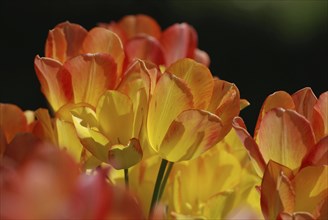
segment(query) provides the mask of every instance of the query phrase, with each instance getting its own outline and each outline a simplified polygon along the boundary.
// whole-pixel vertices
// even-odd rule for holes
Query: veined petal
[[[150,101],[149,108],[147,124],[147,129],[148,133],[149,141],[154,150],[158,151],[162,142],[162,141],[174,119],[183,111],[189,109],[193,108],[193,98],[189,88],[186,86],[187,85],[172,74],[164,73],[160,78],[155,88],[154,93]]]
[[[165,51],[167,66],[178,60],[182,58],[194,58],[194,52],[197,47],[197,34],[195,30],[191,26],[186,23],[182,23],[180,24],[175,24],[169,27],[163,32],[162,31],[161,42]]]
[[[287,92],[283,91],[277,91],[267,97],[263,104],[261,108],[257,122],[255,128],[254,133],[254,137],[257,136],[257,133],[262,120],[265,114],[272,109],[280,107],[286,109],[295,109],[295,105],[293,100],[292,98]]]
[[[322,138],[312,149],[307,156],[303,159],[302,166],[303,167],[305,167],[311,165],[328,165],[328,136],[325,136],[327,137]]]
[[[129,62],[133,61],[135,59],[140,59],[150,61],[158,65],[166,64],[165,63],[164,52],[159,42],[154,38],[150,36],[144,35],[140,36],[138,36],[128,40],[125,46],[126,55]]]
[[[161,34],[161,29],[157,22],[152,18],[146,15],[140,14],[136,15],[129,15],[124,17],[120,20],[118,24],[124,30],[126,34],[128,39],[134,37],[139,34],[144,34],[149,35],[157,39],[159,39]]]
[[[72,117],[75,128],[78,136],[83,146],[89,151],[98,159],[103,162],[108,162],[108,152],[110,148],[110,143],[107,137],[106,137],[98,131],[98,129],[96,126],[96,116],[95,112],[91,109],[87,107],[79,107],[72,110]]]
[[[116,75],[116,65],[114,61],[110,55],[106,54],[101,54],[86,54],[78,56],[66,62],[60,72],[63,73],[69,73],[72,78],[72,84],[74,95],[74,103],[85,102],[95,107],[100,97],[107,89],[114,88],[117,80]]]
[[[110,141],[112,145],[117,144],[127,145],[133,136],[133,121],[134,117],[133,108],[133,104],[130,98],[122,93],[117,91],[111,90],[104,93],[99,100],[96,111],[98,120],[99,120],[100,130]]]
[[[38,137],[43,140],[47,140],[51,142],[52,144],[57,145],[58,145],[57,138],[57,134],[53,124],[50,117],[49,113],[47,109],[39,108],[39,109],[35,111],[35,115],[38,120],[37,120],[36,124],[33,129],[33,131],[32,133],[36,135]]]
[[[202,64],[198,63],[191,59],[183,59],[179,60],[168,67],[167,72],[171,73],[184,80],[190,88],[191,92],[193,96],[194,108],[201,109],[207,109],[210,102],[213,90],[214,84],[211,72],[207,67]]]
[[[262,212],[266,220],[267,219],[276,219],[279,214],[284,211],[289,212],[293,211],[295,200],[293,189],[289,180],[293,178],[292,170],[291,170],[284,166],[280,164],[273,161],[269,161],[266,169],[263,176],[261,187],[261,204]]]
[[[88,32],[80,25],[67,22],[64,22],[59,24],[53,29],[49,31],[48,36],[45,47],[45,56],[55,59],[63,63],[70,58],[74,57],[80,54],[82,48],[82,44]]]
[[[320,209],[323,202],[327,199],[328,195],[328,166],[309,166],[304,168],[298,173],[293,181],[295,189],[296,194],[296,198],[295,211],[308,212],[312,214],[317,218],[320,213],[317,213]]]
[[[3,133],[5,137],[7,143],[9,143],[14,137],[17,133],[23,132],[27,131],[27,121],[23,111],[17,106],[12,104],[8,104],[0,103],[0,129]]]
[[[126,169],[131,167],[141,161],[143,154],[140,144],[138,140],[139,139],[132,138],[126,146],[120,144],[112,146],[108,153],[108,163],[112,165],[115,169]]]
[[[257,143],[265,161],[273,160],[293,170],[298,170],[304,157],[311,149],[315,144],[315,139],[313,131],[309,122],[305,117],[292,110],[286,110],[279,108],[268,111],[263,118],[257,134],[254,139]]]
[[[259,147],[255,141],[250,135],[247,130],[244,121],[239,117],[235,117],[233,121],[232,125],[234,128],[241,141],[244,145],[248,152],[248,153],[252,160],[252,162],[256,171],[259,176],[262,176],[266,166],[266,162],[265,162],[261,153]]]
[[[317,99],[313,92],[311,88],[307,87],[298,91],[292,95],[292,98],[294,102],[295,106],[295,110],[299,113],[304,116],[310,121],[312,121],[313,108],[317,101]]]
[[[116,80],[116,82],[115,86],[118,82],[117,80],[121,77],[124,59],[125,56],[124,53],[123,45],[119,37],[113,32],[104,28],[96,27],[89,31],[89,32],[84,41],[83,46],[83,53],[107,53],[111,55],[117,66],[117,74],[115,71],[115,77],[111,76]]]
[[[220,133],[222,126],[220,118],[213,114],[205,111],[190,109],[192,110],[187,110],[178,115],[176,119],[172,122],[163,140],[159,149],[159,154],[164,158],[170,161],[176,162],[177,161],[190,160],[197,157],[215,145],[219,140]]]
[[[59,62],[49,58],[40,58],[39,56],[35,56],[34,65],[37,76],[40,83],[42,92],[46,97],[54,111],[57,111],[60,107],[69,102],[72,98],[72,90],[71,79],[69,74],[61,73],[58,72],[63,65]]]

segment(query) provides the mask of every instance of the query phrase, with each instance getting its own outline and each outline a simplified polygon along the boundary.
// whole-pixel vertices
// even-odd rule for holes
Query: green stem
[[[171,171],[174,163],[172,162],[168,162],[168,164],[163,180],[161,184],[159,192],[158,201],[160,200],[165,189],[166,184]]]
[[[155,185],[151,202],[150,207],[149,213],[149,217],[150,217],[152,213],[156,203],[158,202],[160,186],[162,182],[163,177],[168,161],[164,159],[162,159],[158,173],[157,178],[155,184]]]
[[[126,169],[124,169],[124,177],[126,189],[130,188],[129,187],[129,181],[128,168]]]

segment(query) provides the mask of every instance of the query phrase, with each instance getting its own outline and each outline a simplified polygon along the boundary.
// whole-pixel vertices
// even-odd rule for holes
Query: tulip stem
[[[162,159],[158,173],[154,188],[153,194],[150,206],[149,215],[150,218],[151,216],[151,215],[155,206],[159,199],[160,188],[161,186],[164,175],[164,174],[168,161],[164,159]]]
[[[124,170],[124,177],[126,189],[130,188],[129,187],[129,179],[128,172],[128,168],[127,168],[125,169]]]
[[[168,162],[168,164],[163,180],[161,184],[159,192],[158,201],[160,200],[165,189],[166,184],[171,171],[174,163],[172,162]]]

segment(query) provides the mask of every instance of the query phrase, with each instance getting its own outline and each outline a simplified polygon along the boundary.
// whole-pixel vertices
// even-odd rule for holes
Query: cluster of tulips
[[[59,24],[50,31],[46,40],[44,57],[36,56],[34,61],[35,71],[41,85],[41,89],[49,104],[49,109],[23,110],[14,104],[0,103],[0,219],[7,219],[289,219],[328,219],[328,92],[324,92],[317,98],[310,88],[304,88],[291,95],[283,91],[278,91],[267,97],[260,110],[253,138],[238,113],[250,103],[241,97],[236,85],[213,76],[208,67],[211,60],[205,51],[198,49],[196,31],[186,23],[172,25],[163,31],[154,19],[145,15],[129,15],[116,22],[102,23],[88,31],[79,25],[67,22]]]

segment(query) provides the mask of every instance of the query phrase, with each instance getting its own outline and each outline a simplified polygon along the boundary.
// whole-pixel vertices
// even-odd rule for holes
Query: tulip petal
[[[197,48],[196,49],[194,53],[194,60],[205,65],[205,66],[209,67],[210,63],[210,58],[208,54],[204,51]]]
[[[81,26],[77,24],[73,24],[68,22],[64,22],[59,24],[53,29],[49,31],[48,36],[45,47],[45,56],[55,59],[63,63],[67,60],[80,54],[82,48],[82,44],[88,32]]]
[[[99,54],[86,54],[78,56],[66,62],[61,70],[61,73],[69,73],[72,78],[72,83],[74,95],[74,102],[77,103],[81,102],[85,102],[95,107],[100,96],[108,89],[114,88],[117,80],[116,75],[116,66],[114,61],[110,55],[106,54]]]
[[[161,157],[173,162],[186,160],[190,160],[197,157],[215,145],[219,140],[220,133],[222,126],[220,118],[213,114],[205,111],[191,109],[193,110],[187,110],[178,115],[176,119],[172,123],[169,128],[161,144],[159,151]]]
[[[182,111],[193,108],[193,98],[189,88],[186,85],[186,84],[172,74],[164,73],[160,78],[157,84],[152,97],[150,101],[149,108],[147,124],[147,129],[150,143],[152,147],[155,151],[158,151],[165,135],[171,124]]]
[[[23,111],[17,106],[12,104],[8,104],[0,103],[0,129],[3,133],[5,137],[6,142],[8,143],[13,139],[16,134],[22,132],[26,132],[28,128],[27,124],[27,120],[25,116]]]
[[[111,90],[106,92],[99,100],[96,111],[99,122],[100,130],[110,141],[111,145],[118,144],[127,145],[133,136],[133,125],[134,119],[133,104],[130,98],[122,93],[117,91]]]
[[[295,109],[295,105],[292,98],[287,92],[283,91],[278,91],[268,96],[264,102],[261,108],[258,119],[256,123],[255,129],[254,132],[254,137],[256,136],[260,125],[263,118],[266,113],[271,110],[271,109],[280,107],[286,109]]]
[[[96,113],[91,109],[87,107],[79,107],[71,110],[73,122],[78,136],[83,146],[89,151],[98,159],[103,162],[108,162],[108,152],[110,148],[109,140],[103,135],[99,132],[97,127],[98,125],[96,118]]]
[[[314,111],[313,113],[315,118],[313,124],[319,123],[319,117],[322,121],[321,124],[323,124],[323,128],[321,128],[322,130],[323,136],[324,136],[328,135],[328,91],[326,92],[325,92],[320,95],[318,100],[314,107]],[[321,139],[322,137],[322,136],[318,138]]]
[[[117,66],[117,72],[115,75],[116,77],[111,76],[116,80],[116,82],[115,86],[118,82],[117,80],[121,77],[123,65],[124,57],[125,57],[122,43],[119,37],[113,32],[104,28],[96,27],[89,31],[89,32],[84,41],[83,46],[83,53],[106,53],[110,55],[111,55]]]
[[[212,75],[210,71],[207,67],[202,64],[198,63],[191,59],[182,59],[170,65],[166,71],[169,73],[171,73],[184,80],[190,88],[193,96],[194,108],[201,109],[207,109],[208,105],[209,105],[214,85]]]
[[[41,89],[43,94],[45,95],[47,99],[54,111],[57,111],[60,107],[69,102],[72,98],[72,88],[70,76],[69,74],[59,73],[59,71],[62,66],[62,64],[55,60],[48,58],[40,58],[39,56],[35,56],[34,65],[37,76],[41,85]]]
[[[302,167],[305,167],[311,165],[328,165],[328,136],[326,136],[326,137],[320,140],[312,149],[309,153],[303,160]]]
[[[289,180],[293,178],[292,171],[288,168],[277,163],[273,161],[269,161],[263,176],[261,187],[261,204],[262,212],[266,220],[267,219],[276,219],[279,214],[284,211],[289,212],[293,211],[295,200],[293,189]]]
[[[166,57],[167,66],[178,60],[182,58],[194,58],[194,52],[197,47],[197,34],[195,30],[191,26],[186,23],[182,23],[180,24],[175,24],[166,29],[163,33],[162,31],[161,41]]]
[[[262,176],[266,166],[266,162],[265,162],[257,144],[254,140],[250,135],[247,130],[243,120],[239,117],[235,117],[232,124],[235,130],[241,141],[244,145],[248,152],[248,153],[252,160],[252,162],[256,171],[259,176]]]
[[[295,106],[295,110],[299,113],[304,116],[310,121],[312,121],[312,117],[313,111],[314,106],[317,101],[317,99],[313,92],[311,88],[307,87],[298,91],[292,95],[292,98],[294,102]]]
[[[134,138],[129,141],[129,142],[126,146],[122,145],[113,145],[111,149],[109,150],[108,155],[108,163],[112,165],[115,169],[126,169],[136,164],[141,161],[143,154],[141,147],[138,140]]]
[[[34,127],[32,133],[36,135],[38,137],[43,140],[47,140],[51,142],[52,144],[57,145],[58,145],[57,138],[57,134],[51,119],[49,113],[47,109],[40,108],[35,111],[35,115],[37,119],[36,125]]]
[[[163,50],[160,44],[155,38],[145,35],[146,36],[141,36],[135,37],[128,41],[125,46],[126,55],[129,62],[133,61],[135,59],[140,59],[149,61],[154,63],[158,65],[162,65],[165,64],[165,60]]]
[[[159,39],[161,34],[161,29],[157,22],[152,18],[146,15],[140,14],[136,15],[129,15],[122,18],[118,23],[120,27],[124,30],[126,34],[128,39],[132,38],[140,34],[144,34],[149,35],[157,39]]]
[[[75,128],[73,124],[68,122],[57,119],[56,120],[56,127],[58,143],[59,147],[66,150],[74,159],[78,164],[81,160],[81,158],[83,147],[77,135],[76,129]]]
[[[273,160],[295,171],[299,169],[303,158],[311,149],[315,144],[315,139],[313,131],[309,122],[307,119],[293,110],[286,110],[279,108],[271,110],[264,115],[256,137],[254,138],[257,143],[265,161]]]
[[[328,166],[309,166],[302,169],[296,176],[294,180],[293,179],[296,194],[296,198],[295,211],[299,211],[312,213],[316,217],[318,217],[319,213],[317,213],[321,207],[321,206],[324,201],[328,196]]]

